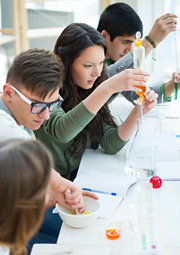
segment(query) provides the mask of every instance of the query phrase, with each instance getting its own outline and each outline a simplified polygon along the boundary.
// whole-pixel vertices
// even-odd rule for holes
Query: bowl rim
[[[78,217],[79,218],[83,216],[88,217],[94,216],[93,215],[98,213],[100,211],[101,207],[101,203],[97,200],[93,199],[98,203],[99,207],[96,211],[89,214],[83,215],[85,214],[80,215],[82,214],[78,215],[74,214],[68,214],[62,211],[59,211],[58,207],[60,206],[65,207],[63,206],[57,202],[55,205],[56,208],[59,214],[60,213],[63,215],[67,216],[68,215],[70,217]],[[90,196],[89,198],[91,198]]]

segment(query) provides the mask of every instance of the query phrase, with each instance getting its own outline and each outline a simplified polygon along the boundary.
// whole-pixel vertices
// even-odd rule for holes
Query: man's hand
[[[171,95],[174,91],[175,86],[175,82],[178,82],[178,89],[180,89],[180,73],[177,74],[177,72],[174,72],[172,75],[172,79],[169,81],[165,83],[164,88],[165,95],[166,97],[170,97]]]
[[[78,210],[79,213],[83,213],[85,210],[85,206],[83,198],[83,196],[88,196],[93,198],[97,200],[99,198],[96,195],[89,191],[84,191],[77,185],[73,183],[72,184],[74,185],[73,189],[71,187],[71,193],[70,193],[66,191],[65,193],[65,197],[66,203],[67,205],[64,206],[68,207],[75,215],[75,209],[79,209]],[[73,190],[76,190],[78,189],[79,190],[79,194],[73,195]],[[78,201],[77,199],[77,195],[81,195],[78,197],[80,197]]]
[[[168,13],[162,16],[157,19],[156,20],[153,26],[148,35],[151,40],[157,45],[165,39],[168,34],[174,31],[176,31],[177,20],[176,19],[178,16],[174,14],[170,14]],[[146,39],[144,38],[142,42],[142,44],[145,49],[145,57],[146,55],[146,58],[153,48],[152,44]]]
[[[178,18],[178,16],[174,14],[166,13],[168,14],[166,14],[162,16],[157,19],[156,20],[151,30],[148,35],[149,35],[150,39],[154,41],[156,45],[157,45],[165,39],[168,34],[174,31],[176,31],[176,28],[177,22],[176,18]]]
[[[180,87],[180,73],[174,72],[172,76],[172,78],[174,82],[178,82],[179,83],[178,87],[179,85],[179,89]]]
[[[64,178],[57,172],[53,169],[52,169],[51,173],[51,177],[50,186],[47,192],[45,202],[45,207],[47,208],[51,206],[56,201],[62,205],[68,208],[75,214],[75,209],[77,209],[81,213],[85,211],[85,207],[83,199],[83,195],[85,196],[89,196],[95,199],[99,198],[94,194],[88,191],[83,191],[80,186],[79,186],[72,182]],[[68,189],[72,191],[70,195],[67,191]]]

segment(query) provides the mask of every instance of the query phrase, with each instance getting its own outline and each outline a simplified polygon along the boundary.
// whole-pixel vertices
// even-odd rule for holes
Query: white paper
[[[157,114],[155,110],[151,110],[149,113],[144,116],[145,121],[146,131],[148,133],[154,133],[155,128],[157,123]],[[166,129],[167,127],[167,132],[174,132],[178,135],[180,131],[179,130],[180,120],[176,117],[167,116],[165,119]],[[120,118],[122,122],[124,122],[130,113],[128,112],[129,113],[125,112],[127,113],[121,113],[119,114],[119,118]]]
[[[169,132],[165,133],[157,133],[149,134],[148,137],[150,141],[152,146],[158,146],[158,161],[176,161],[178,160],[177,149],[176,138],[175,133]]]
[[[131,177],[126,177],[113,175],[99,172],[91,170],[87,170],[87,171],[83,173],[78,175],[74,181],[78,185],[83,188],[91,189],[93,193],[95,193],[99,198],[99,200],[102,206],[101,210],[98,216],[102,218],[110,218],[113,214],[119,204],[125,196],[129,187],[137,181],[135,178]],[[111,195],[112,192],[117,194],[117,196]],[[103,194],[103,192],[106,192],[111,193],[109,194]],[[101,191],[97,193],[92,190]]]
[[[173,162],[172,161],[170,162],[160,162],[158,163],[158,167],[159,169],[157,174],[162,180],[167,181],[165,180],[171,181],[175,181],[179,180],[180,182],[180,172],[179,163],[177,161]]]
[[[114,196],[106,194],[105,194],[100,193],[92,192],[98,196],[100,204],[101,204],[101,209],[98,216],[100,218],[107,218],[107,219],[111,218],[111,217],[116,209],[117,209],[118,206],[123,199],[123,197],[118,196]]]
[[[132,177],[126,177],[113,175],[91,170],[87,170],[87,171],[77,176],[74,181],[77,184],[81,187],[99,191],[103,192],[116,193],[118,196],[125,197],[127,191],[130,186],[136,182],[138,180]]]
[[[177,161],[178,159],[177,149],[176,138],[175,133],[171,132],[166,132],[168,133],[152,133],[147,135],[147,138],[153,150],[154,146],[157,146],[158,148],[158,153],[157,157],[159,162],[166,161]],[[130,140],[126,147],[126,156],[128,156],[130,149],[134,139],[134,135]]]

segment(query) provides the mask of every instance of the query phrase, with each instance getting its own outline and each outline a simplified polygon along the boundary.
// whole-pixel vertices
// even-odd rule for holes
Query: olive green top
[[[79,160],[75,159],[72,154],[74,147],[72,144],[74,137],[92,120],[95,115],[88,111],[88,109],[84,106],[83,101],[74,108],[66,113],[60,108],[55,112],[52,113],[49,120],[45,121],[39,130],[35,131],[36,138],[41,140],[47,147],[51,152],[53,156],[54,160],[54,167],[64,178],[69,178],[71,172],[79,167]],[[123,148],[126,142],[122,140],[119,136],[116,128],[108,124],[103,122],[102,124],[103,132],[99,138],[100,146],[104,149],[106,153],[110,154],[114,154]],[[94,143],[90,139],[90,145]]]

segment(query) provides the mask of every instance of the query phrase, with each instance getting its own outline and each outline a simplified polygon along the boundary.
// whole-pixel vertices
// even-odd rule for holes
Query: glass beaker
[[[156,105],[155,108],[155,109],[157,113],[157,121],[154,132],[168,132],[167,125],[165,118],[168,108],[169,110],[170,105],[164,104],[158,104],[160,105]]]
[[[156,165],[156,158],[155,154],[156,150],[154,151],[149,142],[147,138],[147,135],[145,131],[144,124],[144,118],[142,119],[138,119],[137,122],[137,131],[136,133],[128,155],[124,171],[129,176],[140,177],[138,178],[145,177],[149,177],[154,175],[157,166]]]

